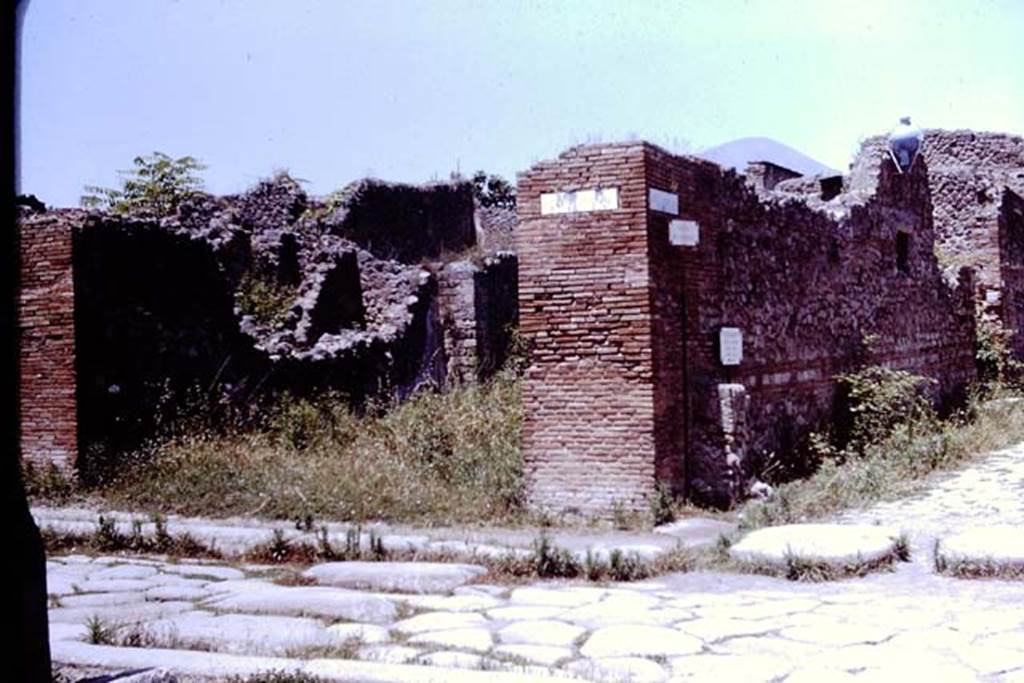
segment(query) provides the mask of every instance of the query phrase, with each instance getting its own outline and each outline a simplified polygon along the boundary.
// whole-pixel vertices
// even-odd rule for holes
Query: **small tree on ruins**
[[[198,173],[207,167],[193,157],[186,156],[175,159],[159,151],[149,155],[136,157],[133,161],[133,168],[117,172],[122,178],[121,188],[115,188],[87,185],[79,203],[85,208],[98,208],[120,214],[146,214],[160,216],[172,215],[184,200],[203,192],[203,182]]]
[[[516,205],[516,187],[500,176],[492,174],[488,175],[482,170],[477,172],[471,177],[474,195],[481,205],[485,207],[497,207],[514,209]]]

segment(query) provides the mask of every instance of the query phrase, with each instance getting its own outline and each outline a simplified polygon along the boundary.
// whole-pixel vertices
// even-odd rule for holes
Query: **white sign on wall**
[[[544,215],[599,211],[614,210],[619,208],[618,188],[594,188],[568,192],[545,193],[541,195],[541,214]]]
[[[742,333],[739,328],[731,327],[721,327],[719,333],[719,340],[720,360],[722,365],[729,366],[739,365],[743,357],[743,348]]]
[[[699,226],[697,222],[687,220],[675,219],[670,221],[669,226],[669,241],[672,246],[696,246],[699,242]]]
[[[679,213],[679,200],[677,194],[658,189],[653,187],[649,189],[649,206],[650,210],[676,215]]]

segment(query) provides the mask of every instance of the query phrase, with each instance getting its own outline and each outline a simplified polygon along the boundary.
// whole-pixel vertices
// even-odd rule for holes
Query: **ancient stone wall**
[[[837,374],[869,362],[884,363],[938,379],[935,396],[953,397],[973,375],[973,314],[968,288],[953,292],[945,283],[935,258],[926,166],[922,160],[908,176],[898,175],[877,149],[869,149],[850,184],[859,190],[824,201],[819,195],[798,201],[787,195],[759,196],[741,177],[703,160],[673,156],[651,145],[578,147],[520,176],[520,312],[522,332],[535,347],[526,377],[524,443],[530,501],[537,506],[606,512],[616,501],[641,510],[656,483],[718,506],[737,500],[748,477],[772,454],[786,461],[809,431],[820,426],[834,408]],[[722,365],[719,344],[721,328],[738,328],[743,336],[742,360],[735,366]],[[588,190],[618,191],[619,204],[596,206]]]
[[[1000,284],[998,222],[1003,187],[1009,183],[1024,185],[1024,138],[1000,133],[988,133],[963,130],[927,130],[924,135],[922,153],[928,166],[932,192],[933,216],[938,244],[946,261],[955,266],[970,265],[979,271],[979,284],[986,288],[998,289]]]
[[[748,181],[755,189],[764,190],[772,190],[781,182],[802,177],[800,173],[768,161],[750,162],[744,173]]]
[[[429,263],[420,260],[474,245],[473,199],[468,184],[435,184],[420,188],[367,181],[350,185],[347,197],[325,202],[307,197],[297,182],[282,174],[237,197],[198,196],[185,202],[174,216],[142,218],[73,210],[28,213],[22,218],[24,272],[21,299],[23,446],[26,457],[70,466],[79,452],[78,472],[91,479],[101,477],[122,456],[189,411],[245,414],[278,394],[311,395],[327,390],[341,393],[357,408],[369,399],[403,400],[425,387],[442,388],[456,380],[490,376],[507,347],[508,327],[516,313],[514,257],[486,257],[479,266],[468,263],[462,285],[452,288],[443,257]],[[469,341],[446,338],[446,317]],[[383,258],[372,252],[398,253],[405,261]]]
[[[476,374],[478,379],[486,379],[505,365],[519,324],[518,293],[518,259],[516,254],[508,252],[500,252],[486,258],[482,267],[474,276],[474,313],[477,363]]]
[[[869,199],[841,196],[829,202],[817,201],[820,211],[786,198],[759,200],[736,176],[691,160],[673,157],[654,149],[648,174],[652,186],[675,189],[679,196],[680,218],[698,223],[701,241],[694,247],[672,247],[667,235],[672,216],[651,213],[652,251],[673,264],[664,270],[684,274],[687,375],[691,406],[688,480],[690,496],[718,505],[727,504],[742,494],[742,482],[772,454],[783,459],[781,467],[800,467],[785,461],[812,429],[820,428],[835,409],[836,375],[866,363],[881,363],[937,379],[936,395],[952,399],[973,376],[973,320],[969,289],[954,292],[945,283],[934,255],[926,170],[923,160],[906,176],[897,175],[889,162],[868,164],[876,172],[874,193]],[[748,396],[745,423],[749,439],[742,447],[726,448],[720,387],[741,384]],[[736,367],[721,364],[716,343],[722,327],[738,328],[743,336],[743,359]],[[664,287],[658,287],[658,297],[668,296]],[[899,242],[907,246],[901,256]]]
[[[1003,188],[998,220],[1001,289],[998,313],[1004,324],[1013,334],[1010,341],[1016,356],[1020,359],[1024,359],[1024,197],[1009,189]]]
[[[437,183],[420,187],[364,179],[344,189],[345,201],[343,207],[326,220],[333,233],[357,243],[378,257],[412,264],[424,258],[437,258],[446,253],[456,253],[476,245],[472,185],[468,182]]]
[[[17,320],[20,340],[20,384],[19,399],[21,449],[24,457],[39,468],[51,463],[63,469],[70,469],[78,458],[76,401],[74,295],[71,270],[72,252],[72,229],[62,214],[55,212],[39,216],[30,223],[20,222],[21,265]]]

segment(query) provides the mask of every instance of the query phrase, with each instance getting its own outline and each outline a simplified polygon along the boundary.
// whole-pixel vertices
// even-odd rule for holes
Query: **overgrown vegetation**
[[[877,501],[896,498],[916,490],[931,473],[953,467],[976,454],[987,452],[1024,440],[1024,407],[1012,402],[993,400],[1015,394],[1016,387],[995,383],[974,390],[963,408],[944,418],[938,415],[924,394],[929,381],[908,373],[874,365],[841,377],[849,392],[852,423],[847,440],[820,434],[811,438],[812,455],[820,464],[810,477],[779,485],[768,500],[750,502],[743,511],[742,526],[749,528],[819,519],[845,509],[858,508]]]
[[[258,273],[249,271],[240,279],[236,296],[239,309],[243,315],[251,315],[258,324],[270,327],[277,327],[283,322],[294,303],[297,292],[297,287],[279,283]]]
[[[976,348],[975,352],[979,374],[979,381],[988,386],[1003,386],[1019,384],[1024,376],[1024,365],[1014,357],[1011,347],[1011,333],[996,320],[985,315],[979,315],[976,321]]]
[[[259,425],[226,429],[182,430],[123,464],[117,475],[100,486],[99,492],[110,502],[148,510],[205,515],[248,515],[297,520],[316,519],[351,520],[379,519],[436,523],[508,521],[521,515],[520,386],[512,374],[502,374],[486,383],[461,385],[444,394],[423,393],[386,411],[370,409],[365,416],[356,416],[342,397],[328,394],[315,401],[284,396]]]
[[[133,168],[117,172],[121,178],[121,188],[112,188],[90,185],[85,187],[86,194],[82,196],[80,202],[83,207],[101,209],[119,214],[144,214],[160,217],[174,214],[182,201],[203,192],[203,182],[198,173],[207,167],[189,155],[175,159],[162,152],[156,151],[149,155],[135,157],[133,161]]]
[[[488,174],[481,170],[473,174],[472,179],[474,196],[483,207],[499,207],[512,209],[516,207],[516,188],[502,177],[494,174]]]

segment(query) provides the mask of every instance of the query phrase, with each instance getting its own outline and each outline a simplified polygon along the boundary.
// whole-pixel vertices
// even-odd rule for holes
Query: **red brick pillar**
[[[73,276],[72,265],[72,226],[68,218],[57,211],[23,218],[19,224],[21,252],[20,288],[18,302],[18,331],[20,338],[20,382],[19,395],[20,417],[20,440],[22,457],[39,467],[52,463],[63,469],[72,470],[77,454],[77,438]]]
[[[655,404],[651,333],[650,265],[648,260],[647,197],[643,143],[576,147],[553,161],[540,163],[518,178],[518,229],[520,331],[531,346],[530,365],[525,373],[523,443],[528,504],[533,508],[560,513],[606,514],[617,508],[645,513],[655,486]]]

